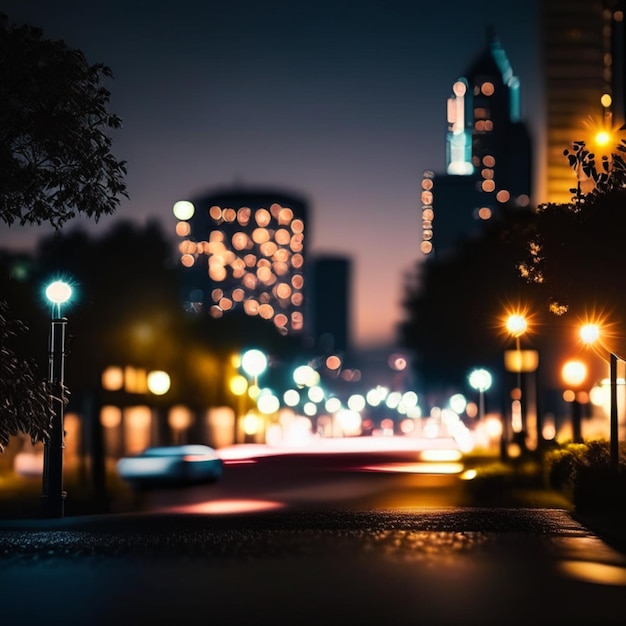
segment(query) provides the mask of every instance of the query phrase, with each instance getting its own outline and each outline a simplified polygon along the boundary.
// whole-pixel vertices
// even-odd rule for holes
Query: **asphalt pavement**
[[[534,623],[605,626],[624,623],[624,600],[626,592],[626,559],[562,509],[453,508],[409,511],[287,510],[250,515],[186,515],[142,513],[82,516],[47,520],[5,520],[1,522],[0,573],[3,623],[24,626],[39,624],[90,625],[162,624],[295,625],[340,625],[385,626],[392,624],[519,626]]]

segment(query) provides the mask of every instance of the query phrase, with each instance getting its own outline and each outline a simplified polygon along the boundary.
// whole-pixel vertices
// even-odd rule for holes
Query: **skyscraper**
[[[486,45],[476,59],[453,84],[447,110],[448,131],[446,138],[446,174],[437,174],[432,171],[425,172],[422,181],[421,203],[422,235],[421,250],[425,255],[450,249],[458,239],[479,232],[481,222],[496,216],[503,205],[511,205],[522,208],[529,207],[532,184],[532,163],[530,134],[521,119],[520,82],[513,72],[506,54],[493,30],[488,28]]]
[[[540,161],[538,187],[538,202],[568,203],[572,197],[571,189],[576,186],[576,176],[563,154],[573,141],[585,141],[593,150],[596,131],[614,129],[624,124],[626,114],[624,90],[625,73],[624,24],[625,0],[542,0],[542,29],[541,34],[545,100],[545,153]]]
[[[277,190],[229,188],[217,190],[192,201],[183,201],[175,205],[174,212],[179,219],[176,230],[179,237],[180,262],[186,270],[184,301],[187,310],[207,313],[216,318],[236,310],[271,321],[282,334],[303,332],[305,327],[305,295],[306,245],[305,230],[308,208],[305,200]]]
[[[329,353],[338,352],[351,353],[350,328],[350,304],[351,264],[348,258],[336,255],[323,255],[315,258],[312,262],[311,278],[309,294],[311,327],[317,348],[323,353]]]

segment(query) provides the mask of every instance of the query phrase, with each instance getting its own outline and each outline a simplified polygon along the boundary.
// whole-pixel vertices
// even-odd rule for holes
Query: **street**
[[[223,480],[213,485],[150,491],[136,497],[134,511],[59,519],[0,521],[2,535],[0,585],[3,590],[3,624],[205,624],[259,625],[420,624],[623,624],[626,592],[626,559],[573,519],[568,512],[558,509],[473,508],[460,505],[459,475],[412,473],[405,453],[388,453],[378,456],[349,454],[234,458],[226,464]]]

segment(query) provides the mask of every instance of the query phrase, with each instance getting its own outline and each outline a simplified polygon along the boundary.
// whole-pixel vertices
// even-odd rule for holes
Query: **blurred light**
[[[317,405],[313,402],[308,401],[310,402],[306,402],[303,406],[303,411],[305,415],[312,416],[316,415],[317,411]]]
[[[623,566],[611,564],[585,561],[568,560],[559,562],[559,569],[564,573],[570,577],[590,583],[626,587],[626,570]]]
[[[170,377],[166,372],[159,370],[148,372],[147,381],[148,390],[155,395],[163,395],[169,391],[170,387]]]
[[[387,407],[392,409],[397,408],[401,400],[401,396],[400,392],[395,391],[390,393],[387,397],[385,401]]]
[[[404,406],[408,408],[417,406],[418,400],[418,394],[413,391],[408,391],[402,394],[401,401]]]
[[[110,405],[106,405],[101,408],[100,413],[100,421],[101,425],[105,428],[114,428],[120,425],[122,420],[122,411],[119,407]]]
[[[574,387],[578,387],[584,382],[587,377],[587,366],[582,362],[578,360],[570,360],[563,365],[562,372],[562,378],[566,384]]]
[[[344,436],[356,436],[361,434],[361,417],[359,413],[355,411],[347,409],[338,410],[336,417],[341,428]]]
[[[192,202],[186,201],[177,201],[173,206],[173,213],[176,218],[180,220],[189,220],[194,214],[195,208]]]
[[[330,355],[326,360],[326,367],[330,370],[332,371],[337,370],[341,367],[342,362],[339,356],[334,355]]]
[[[422,451],[420,454],[421,459],[425,461],[443,462],[446,461],[456,461],[461,459],[463,455],[460,450],[448,449],[428,449]]]
[[[264,390],[257,399],[257,406],[260,411],[265,414],[272,414],[278,411],[280,407],[280,402],[279,398],[272,393],[267,390]]]
[[[101,385],[103,389],[110,391],[122,390],[124,384],[124,373],[121,367],[111,366],[103,370],[101,377]]]
[[[348,408],[353,411],[360,412],[365,408],[366,404],[365,398],[360,394],[352,394],[348,399],[347,404]]]
[[[258,431],[261,425],[261,421],[258,416],[253,413],[247,413],[242,420],[242,426],[245,434],[250,436],[255,435]]]
[[[595,342],[599,338],[600,330],[597,324],[590,323],[588,324],[584,324],[580,329],[580,337],[583,342],[587,344],[591,344]]]
[[[474,369],[470,374],[468,379],[471,386],[476,390],[480,392],[484,392],[490,388],[492,383],[492,377],[490,373],[485,369]]]
[[[401,421],[399,427],[400,431],[404,434],[407,435],[413,432],[416,428],[416,424],[414,419],[406,418]]]
[[[402,371],[406,369],[407,365],[407,360],[405,356],[399,353],[395,353],[390,356],[388,360],[388,364],[390,368],[396,371]]]
[[[267,357],[261,350],[255,349],[250,349],[243,353],[241,359],[241,366],[248,375],[255,377],[264,372],[267,366]]]
[[[245,394],[248,388],[248,381],[244,376],[240,375],[235,375],[230,379],[229,386],[232,393],[237,396],[240,396]]]
[[[502,423],[500,419],[492,416],[488,416],[483,423],[486,430],[489,436],[493,438],[499,437],[502,433]]]
[[[311,401],[319,403],[319,402],[323,401],[324,397],[324,391],[319,385],[314,385],[308,389],[307,393],[308,397]]]
[[[188,428],[193,422],[193,416],[190,410],[186,406],[178,405],[171,408],[168,415],[168,425],[175,430],[183,430]]]
[[[339,398],[335,397],[331,397],[326,400],[325,405],[325,409],[330,413],[334,413],[341,409],[341,402]]]
[[[313,368],[308,365],[303,365],[296,367],[293,373],[293,379],[295,383],[299,386],[309,386],[315,384],[317,380],[316,372]]]
[[[467,406],[467,402],[465,396],[462,394],[455,394],[449,399],[450,406],[455,412],[459,414],[465,411]]]
[[[298,391],[293,389],[288,389],[290,390],[285,391],[283,395],[283,399],[286,405],[292,407],[296,406],[300,401],[300,395]]]
[[[527,323],[526,319],[523,315],[519,314],[511,314],[507,319],[506,323],[506,327],[510,334],[515,337],[519,337],[525,333],[527,329]]]

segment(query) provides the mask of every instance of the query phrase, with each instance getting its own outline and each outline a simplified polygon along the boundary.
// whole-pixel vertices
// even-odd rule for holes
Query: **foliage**
[[[125,181],[126,163],[115,159],[111,153],[112,140],[107,132],[121,127],[121,119],[107,112],[110,93],[100,82],[112,78],[111,70],[103,64],[89,65],[82,51],[69,49],[64,42],[43,39],[43,30],[26,25],[19,27],[12,25],[5,14],[0,13],[0,219],[10,226],[48,223],[58,230],[69,220],[79,215],[96,219],[114,212],[123,196],[127,197]],[[9,301],[13,317],[26,311],[22,299],[9,300],[15,283],[2,267],[3,297],[0,313],[0,452],[4,450],[10,436],[24,431],[35,441],[46,441],[51,417],[51,390],[40,374],[37,362],[17,353],[11,345],[17,333],[20,337],[20,348],[24,348],[29,340],[28,324],[9,318]]]
[[[127,196],[125,183],[126,163],[115,159],[111,152],[112,140],[107,132],[121,127],[120,117],[106,112],[111,93],[100,82],[112,77],[111,70],[103,64],[89,65],[82,51],[69,49],[64,42],[43,39],[43,30],[26,25],[19,27],[11,25],[6,15],[0,13],[0,219],[10,226],[16,222],[20,225],[50,223],[55,229],[80,214],[96,220],[115,211],[122,196]]]
[[[504,342],[510,341],[510,337],[502,333],[502,319],[508,306],[521,302],[529,304],[536,295],[536,291],[519,279],[514,263],[519,257],[532,214],[511,209],[504,211],[501,218],[487,225],[481,237],[461,241],[453,255],[430,258],[419,265],[414,284],[406,284],[403,305],[405,316],[400,331],[402,343],[415,351],[416,367],[422,383],[430,390],[445,389],[445,384],[462,388],[471,369],[479,365],[491,368],[494,363],[501,364]]]
[[[618,467],[613,469],[611,461],[610,442],[602,439],[579,443],[567,443],[547,451],[545,455],[545,463],[548,486],[566,493],[572,500],[576,511],[583,512],[608,510],[615,511],[626,511],[626,446],[622,444],[619,452]]]
[[[599,158],[581,142],[576,142],[563,154],[579,175],[579,184],[570,203],[544,205],[529,211],[510,210],[486,224],[481,238],[460,240],[453,256],[431,258],[419,262],[413,279],[407,282],[403,304],[405,315],[399,330],[401,343],[415,351],[416,374],[429,390],[446,384],[460,390],[470,369],[478,365],[487,366],[501,358],[503,337],[497,325],[505,310],[516,303],[534,315],[543,332],[530,337],[533,347],[541,351],[543,366],[558,353],[551,348],[569,331],[567,321],[555,323],[555,318],[569,313],[567,320],[587,318],[602,322],[605,330],[626,317],[626,294],[615,288],[616,277],[626,275],[626,257],[621,253],[626,225],[626,141],[622,140],[612,155]],[[615,351],[626,354],[626,346],[612,345]],[[546,377],[550,367],[541,367]]]
[[[518,263],[520,274],[526,281],[540,286],[546,292],[549,310],[552,314],[561,315],[574,310],[582,315],[588,309],[605,311],[605,303],[612,302],[614,306],[613,314],[616,318],[625,317],[626,305],[620,298],[615,298],[614,277],[625,274],[626,260],[616,252],[623,247],[623,234],[626,228],[626,213],[623,209],[626,198],[626,164],[622,155],[603,156],[599,166],[595,154],[586,149],[584,142],[574,142],[572,151],[566,150],[565,155],[573,169],[578,173],[578,187],[570,190],[575,195],[569,204],[549,203],[538,207],[534,228],[528,239],[525,253]],[[618,152],[626,153],[626,140],[617,147]]]
[[[30,435],[32,443],[45,441],[49,433],[50,421],[54,415],[48,384],[40,381],[36,364],[17,353],[13,345],[15,338],[20,334],[26,332],[27,328],[22,322],[10,320],[7,302],[0,301],[0,453],[8,445],[10,437],[22,433]]]

